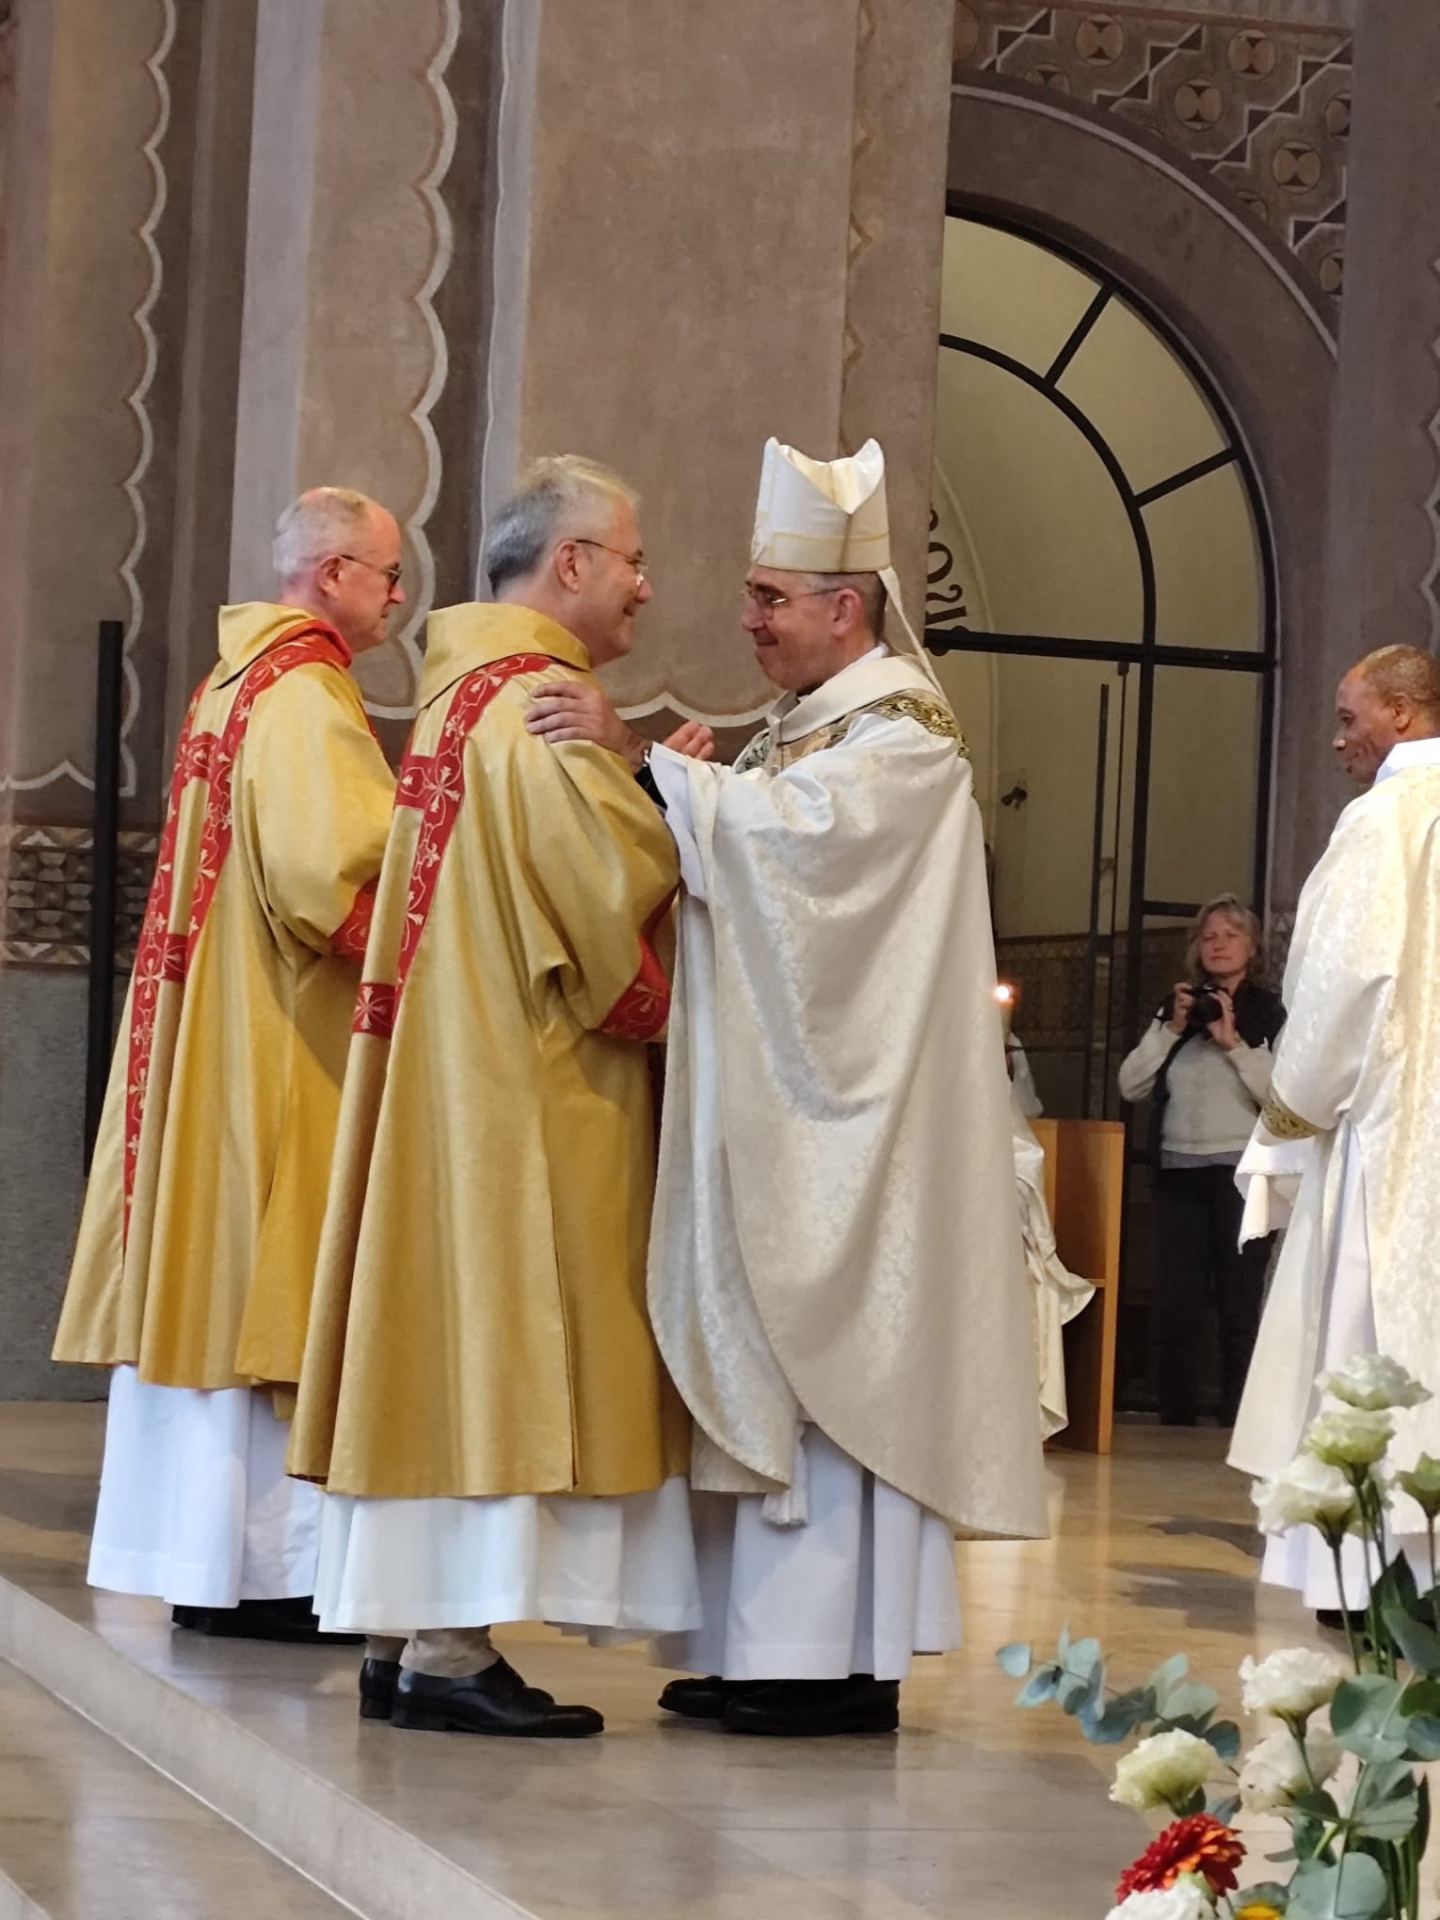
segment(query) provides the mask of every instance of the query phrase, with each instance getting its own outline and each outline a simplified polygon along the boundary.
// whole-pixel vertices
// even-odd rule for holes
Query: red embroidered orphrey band
[[[399,773],[395,805],[420,810],[422,817],[409,877],[405,921],[394,983],[367,981],[359,989],[353,1032],[389,1039],[393,1032],[400,997],[432,904],[446,847],[464,796],[464,745],[495,696],[509,680],[523,674],[540,672],[557,663],[550,656],[538,654],[511,655],[465,675],[455,687],[434,755],[421,757],[408,748]]]
[[[671,999],[670,984],[649,937],[670,908],[673,893],[648,923],[641,936],[641,965],[634,979],[609,1012],[599,1031],[607,1036],[636,1041],[647,1041],[655,1038],[662,1032],[669,1018]]]
[[[193,732],[196,712],[210,685],[209,675],[193,696],[181,731],[157,862],[137,948],[133,982],[126,1090],[124,1172],[124,1228],[127,1238],[160,987],[166,982],[183,986],[233,838],[232,781],[235,760],[256,699],[293,667],[315,663],[347,667],[350,656],[338,634],[323,624],[306,622],[285,633],[245,671],[221,734]],[[175,852],[181,803],[186,787],[196,779],[210,784],[199,857],[184,934],[171,933]]]
[[[399,774],[396,805],[420,810],[423,816],[410,871],[404,927],[394,983],[367,981],[360,988],[353,1028],[356,1033],[389,1040],[393,1033],[400,998],[432,905],[447,843],[464,797],[464,743],[504,683],[520,674],[539,672],[554,662],[544,655],[518,655],[503,659],[468,675],[457,684],[434,756],[423,757],[407,752]],[[611,1010],[600,1031],[613,1037],[645,1041],[661,1031],[669,1016],[670,986],[648,939],[654,921],[641,938],[642,960],[636,978]]]

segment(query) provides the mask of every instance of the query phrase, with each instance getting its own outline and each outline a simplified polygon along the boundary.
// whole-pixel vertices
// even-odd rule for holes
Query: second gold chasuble
[[[53,1353],[61,1361],[135,1366],[144,1383],[217,1390],[297,1380],[358,973],[391,807],[394,781],[367,721],[342,637],[304,611],[260,602],[221,609],[219,663],[193,698],[179,741],[167,815],[101,1123],[74,1263]]]
[[[566,629],[515,605],[462,605],[432,616],[416,726],[403,767],[357,1011],[290,1459],[291,1470],[340,1494],[413,1499],[559,1493],[617,1496],[656,1488],[688,1463],[688,1421],[661,1364],[646,1317],[644,1272],[656,1150],[646,1047],[668,1018],[669,985],[655,949],[677,881],[676,855],[661,817],[618,756],[586,743],[551,746],[525,731],[524,716],[539,683],[589,674],[586,652]]]

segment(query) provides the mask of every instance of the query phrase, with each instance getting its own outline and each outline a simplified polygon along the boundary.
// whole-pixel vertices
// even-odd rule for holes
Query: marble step
[[[0,1920],[224,1920],[242,1912],[248,1920],[343,1920],[345,1909],[149,1765],[127,1751],[10,1666],[0,1663]]]
[[[347,1734],[361,1733],[354,1707],[355,1655],[327,1650],[213,1641],[170,1628],[167,1609],[69,1586],[31,1588],[0,1576],[0,1658],[87,1722],[96,1738],[176,1783],[242,1846],[278,1857],[273,1863],[298,1887],[310,1882],[327,1915],[347,1908],[367,1920],[517,1920],[529,1910],[499,1895],[399,1821],[391,1820],[317,1767],[297,1734],[317,1686]],[[134,1920],[194,1919],[204,1908],[137,1907]],[[236,1902],[225,1912],[264,1912]]]

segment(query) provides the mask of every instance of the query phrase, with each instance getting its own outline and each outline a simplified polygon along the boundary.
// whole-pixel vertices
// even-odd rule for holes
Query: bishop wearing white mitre
[[[651,1314],[663,1356],[696,1421],[692,1479],[704,1626],[657,1643],[660,1663],[708,1676],[671,1682],[661,1705],[737,1733],[811,1734],[887,1731],[898,1725],[898,1688],[916,1653],[942,1653],[960,1640],[953,1538],[1043,1537],[1046,1528],[1037,1379],[1015,1193],[1010,1108],[979,816],[959,728],[904,620],[890,558],[882,449],[872,440],[854,457],[818,463],[771,439],[765,451],[743,623],[762,669],[782,693],[766,727],[728,768],[650,748],[647,769],[678,845],[684,882],[649,1281]],[[566,734],[582,702],[549,688],[531,725]],[[893,653],[884,638],[887,600],[912,649]]]
[[[1247,1197],[1243,1233],[1252,1237],[1289,1222],[1232,1441],[1230,1464],[1259,1478],[1289,1465],[1318,1406],[1316,1375],[1378,1348],[1440,1395],[1440,826],[1440,662],[1418,649],[1391,645],[1363,658],[1339,685],[1335,749],[1347,773],[1370,788],[1346,808],[1301,895],[1283,994],[1289,1014],[1265,1108],[1236,1175]],[[1292,1588],[1323,1615],[1341,1605],[1330,1551],[1316,1530],[1301,1526],[1269,1542],[1261,1579]],[[1440,1456],[1440,1397],[1398,1415],[1393,1462],[1408,1469],[1422,1450]],[[1423,1517],[1407,1498],[1395,1503],[1395,1525],[1424,1589],[1431,1583]],[[1345,1603],[1357,1609],[1369,1595],[1360,1542],[1345,1542]]]

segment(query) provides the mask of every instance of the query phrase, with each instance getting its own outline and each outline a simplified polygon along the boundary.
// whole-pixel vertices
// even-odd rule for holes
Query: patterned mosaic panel
[[[956,0],[955,77],[1002,76],[1055,91],[1122,120],[1173,147],[1202,168],[1278,239],[1326,294],[1337,300],[1343,285],[1347,147],[1351,116],[1352,38],[1344,30],[1283,24],[1243,25],[1234,20],[1198,19],[1179,10],[1109,13],[1088,5],[1035,5],[1032,0]]]
[[[0,873],[3,877],[3,928],[0,933],[0,963],[32,967],[84,968],[88,965],[93,843],[88,828],[17,824],[0,827]],[[121,832],[117,959],[126,970],[132,965],[159,839],[153,832]]]

